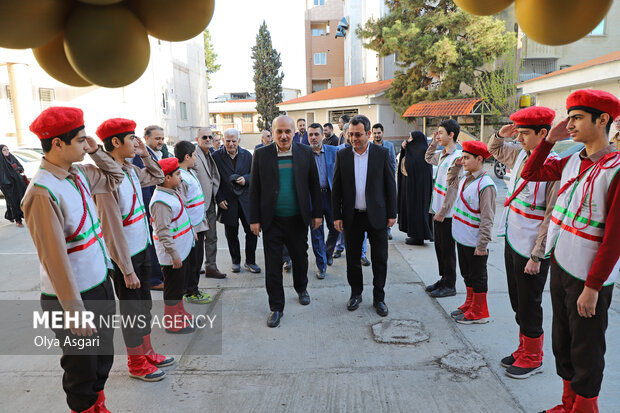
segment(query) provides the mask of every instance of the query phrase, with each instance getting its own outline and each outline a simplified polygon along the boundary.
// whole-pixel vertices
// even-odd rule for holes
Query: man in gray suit
[[[200,128],[197,133],[196,140],[198,144],[195,166],[197,176],[203,191],[206,209],[206,218],[195,229],[198,238],[196,242],[196,247],[198,251],[202,251],[204,244],[205,264],[205,275],[209,278],[225,278],[226,274],[219,271],[216,264],[217,244],[216,211],[216,205],[215,196],[219,188],[220,182],[220,176],[216,165],[211,155],[210,150],[212,146],[213,138],[213,134],[210,128]],[[203,261],[199,255],[199,262]]]

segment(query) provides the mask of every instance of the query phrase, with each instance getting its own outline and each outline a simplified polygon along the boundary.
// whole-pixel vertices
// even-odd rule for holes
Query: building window
[[[331,84],[330,80],[312,80],[312,93],[317,92],[321,90],[327,89],[331,87]]]
[[[14,111],[11,93],[10,87],[11,86],[7,85],[5,86],[5,90],[7,98],[9,112],[9,116],[12,117],[14,116]]]
[[[605,25],[606,19],[604,18],[589,34],[589,36],[604,36],[605,34]]]
[[[234,128],[234,121],[233,114],[224,114],[222,115],[223,125],[223,130]]]
[[[314,56],[314,64],[317,65],[326,65],[326,53],[315,53]]]
[[[324,6],[325,4],[325,0],[314,0],[314,6]]]
[[[169,109],[168,94],[167,90],[164,90],[162,93],[162,112],[164,115],[168,114]]]
[[[180,116],[181,120],[186,120],[188,119],[187,108],[186,102],[180,102],[179,104],[180,112]]]
[[[337,124],[340,117],[344,115],[348,115],[348,116],[352,117],[358,114],[360,114],[359,113],[358,109],[344,109],[346,110],[341,110],[329,111],[329,122],[335,124]]]
[[[40,106],[42,111],[52,106],[53,106],[54,101],[55,97],[54,89],[44,88],[40,88],[39,91]]]
[[[214,126],[217,124],[217,119],[215,114],[212,114],[210,117],[211,121],[211,125]]]
[[[245,123],[252,123],[253,121],[253,115],[250,113],[243,113],[242,115],[244,124]]]
[[[322,36],[328,34],[329,34],[329,24],[324,22],[320,23],[312,23],[311,26],[311,32],[312,36]]]
[[[253,123],[253,114],[251,113],[243,113],[242,116],[242,132],[245,133],[249,133],[253,132],[254,128]]]
[[[325,35],[325,30],[321,28],[316,28],[318,29],[312,29],[312,36],[320,36]]]

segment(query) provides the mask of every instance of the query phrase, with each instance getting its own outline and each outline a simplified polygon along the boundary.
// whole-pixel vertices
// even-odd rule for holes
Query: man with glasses
[[[255,150],[264,146],[266,146],[272,143],[273,141],[272,134],[271,136],[271,131],[267,130],[263,130],[261,134],[261,140],[262,142],[255,146]]]
[[[216,205],[215,196],[219,188],[220,182],[220,175],[216,165],[211,155],[211,151],[213,144],[213,132],[208,128],[202,128],[197,131],[196,141],[198,145],[196,153],[196,161],[194,167],[204,195],[206,214],[205,218],[195,229],[197,236],[196,247],[197,251],[203,251],[204,245],[205,265],[205,276],[208,278],[225,278],[226,274],[219,271],[216,264],[217,244],[216,211]],[[202,258],[198,252],[198,262],[202,262]]]

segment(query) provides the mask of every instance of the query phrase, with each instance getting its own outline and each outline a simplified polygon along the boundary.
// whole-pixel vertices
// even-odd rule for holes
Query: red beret
[[[108,138],[120,135],[126,133],[131,133],[135,132],[136,124],[134,121],[128,119],[118,118],[115,118],[104,121],[97,129],[96,132],[97,135],[102,141]]]
[[[566,103],[568,113],[572,110],[588,108],[597,110],[601,112],[609,114],[613,121],[620,116],[620,100],[612,94],[608,92],[599,90],[583,89],[574,92],[568,96]]]
[[[36,134],[40,140],[56,137],[84,126],[83,112],[81,109],[70,107],[51,107],[46,109],[34,120],[30,126],[30,131]]]
[[[467,152],[477,156],[481,156],[485,159],[491,158],[491,153],[487,150],[487,146],[485,143],[478,141],[465,141],[462,145],[464,152]]]
[[[164,173],[164,175],[169,175],[171,174],[178,169],[179,169],[179,163],[177,158],[175,157],[171,157],[169,158],[165,158],[158,161],[159,165],[160,165]]]
[[[549,108],[540,106],[532,106],[520,110],[512,114],[510,118],[517,126],[526,127],[530,126],[551,125],[555,117],[555,111]]]

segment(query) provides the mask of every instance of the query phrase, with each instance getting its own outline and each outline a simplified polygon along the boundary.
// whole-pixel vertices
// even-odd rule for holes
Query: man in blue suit
[[[317,166],[321,191],[321,200],[322,210],[321,215],[325,217],[325,222],[328,228],[327,243],[325,239],[323,223],[320,227],[311,231],[312,245],[316,260],[317,269],[316,276],[319,279],[325,279],[327,265],[333,262],[333,254],[339,234],[334,227],[333,222],[333,215],[331,207],[331,190],[336,158],[337,148],[329,145],[324,145],[322,141],[323,135],[323,127],[318,123],[313,123],[308,127],[307,134],[310,147],[313,149],[313,156]]]
[[[219,222],[224,224],[226,237],[232,262],[232,273],[239,273],[241,269],[241,254],[238,233],[240,221],[245,233],[245,258],[244,268],[253,273],[260,273],[262,269],[256,264],[255,255],[257,243],[257,238],[250,229],[249,220],[249,197],[250,173],[252,162],[252,154],[239,146],[240,137],[237,129],[227,129],[224,133],[224,150],[216,150],[212,156],[219,172],[221,181],[216,197],[219,208],[217,217]]]
[[[306,130],[306,120],[302,118],[298,119],[297,120],[296,125],[298,130],[295,134],[293,138],[293,142],[302,143],[306,145],[309,145],[308,136]]]

